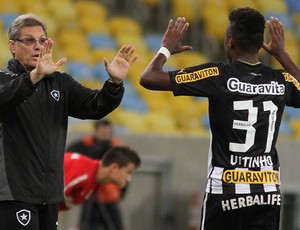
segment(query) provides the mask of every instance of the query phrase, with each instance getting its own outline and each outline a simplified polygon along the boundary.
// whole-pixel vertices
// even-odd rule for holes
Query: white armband
[[[165,47],[161,47],[158,52],[158,53],[162,53],[166,58],[167,60],[171,55],[171,54],[169,50]]]

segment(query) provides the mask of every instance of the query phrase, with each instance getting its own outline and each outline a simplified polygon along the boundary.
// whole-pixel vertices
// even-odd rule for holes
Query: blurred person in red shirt
[[[127,185],[121,189],[112,183],[108,183],[99,187],[96,195],[91,197],[83,204],[80,220],[82,226],[101,226],[105,229],[109,229],[113,228],[119,230],[123,230],[123,224],[121,212],[119,206],[120,199],[124,197],[127,189]],[[112,122],[109,120],[104,118],[94,123],[94,130],[92,134],[88,135],[77,141],[70,144],[66,151],[73,152],[78,152],[84,155],[97,160],[101,160],[104,153],[111,148],[121,144],[121,140],[114,136],[114,128]],[[90,230],[91,227],[86,227]]]
[[[60,203],[60,210],[69,210],[72,206],[81,204],[97,191],[97,189],[106,184],[111,183],[115,184],[119,188],[123,188],[127,183],[131,181],[132,173],[140,166],[141,162],[140,158],[135,151],[126,146],[117,146],[110,149],[103,155],[102,160],[96,160],[75,152],[66,152],[64,159],[64,166],[65,184],[64,188],[65,200]],[[118,194],[113,194],[113,196],[118,196]]]

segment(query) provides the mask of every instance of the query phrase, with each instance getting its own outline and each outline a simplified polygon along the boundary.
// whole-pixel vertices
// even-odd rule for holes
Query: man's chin
[[[36,63],[30,63],[30,64],[25,67],[25,68],[27,71],[31,71],[36,68]]]
[[[33,69],[36,68],[37,62],[37,58],[35,61],[34,59],[29,63],[30,67],[31,68]]]

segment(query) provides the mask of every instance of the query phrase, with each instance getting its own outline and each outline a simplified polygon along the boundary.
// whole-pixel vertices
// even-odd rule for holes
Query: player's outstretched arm
[[[270,40],[269,44],[264,43],[263,48],[270,54],[275,57],[277,61],[281,64],[283,68],[293,76],[299,81],[300,81],[300,69],[293,61],[290,56],[285,50],[284,31],[283,25],[277,18],[271,17],[270,18],[266,23],[270,36]]]
[[[161,90],[170,91],[171,89],[170,85],[170,81],[168,73],[163,71],[163,66],[169,57],[173,54],[182,52],[187,50],[191,50],[192,48],[191,46],[183,45],[181,44],[184,37],[188,29],[189,25],[186,21],[184,17],[177,17],[175,24],[172,19],[169,21],[168,26],[162,40],[161,44],[161,48],[141,75],[140,84],[144,87],[148,89],[155,90]]]
[[[125,78],[126,77],[131,66],[137,59],[137,55],[134,55],[135,49],[132,45],[123,45],[118,52],[114,59],[111,63],[105,58],[104,59],[104,64],[106,67],[107,72],[110,76],[110,80],[117,84],[120,84]]]

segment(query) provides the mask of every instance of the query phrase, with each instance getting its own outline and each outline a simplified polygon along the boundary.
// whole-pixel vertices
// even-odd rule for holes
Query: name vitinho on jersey
[[[273,166],[273,162],[271,156],[258,156],[254,157],[246,156],[241,156],[231,155],[230,158],[230,163],[231,165],[236,167],[239,166],[249,168],[256,168],[260,167]]]
[[[210,67],[212,68],[208,68],[196,71],[189,73],[185,73],[176,75],[175,78],[176,83],[178,84],[192,82],[204,79],[210,77],[215,76],[219,76],[219,71],[218,67]]]
[[[272,95],[283,95],[285,91],[285,86],[282,84],[278,84],[278,82],[274,81],[272,81],[268,84],[253,84],[239,81],[239,79],[235,78],[230,78],[227,83],[227,88],[232,92],[236,92],[248,94],[253,94]]]

